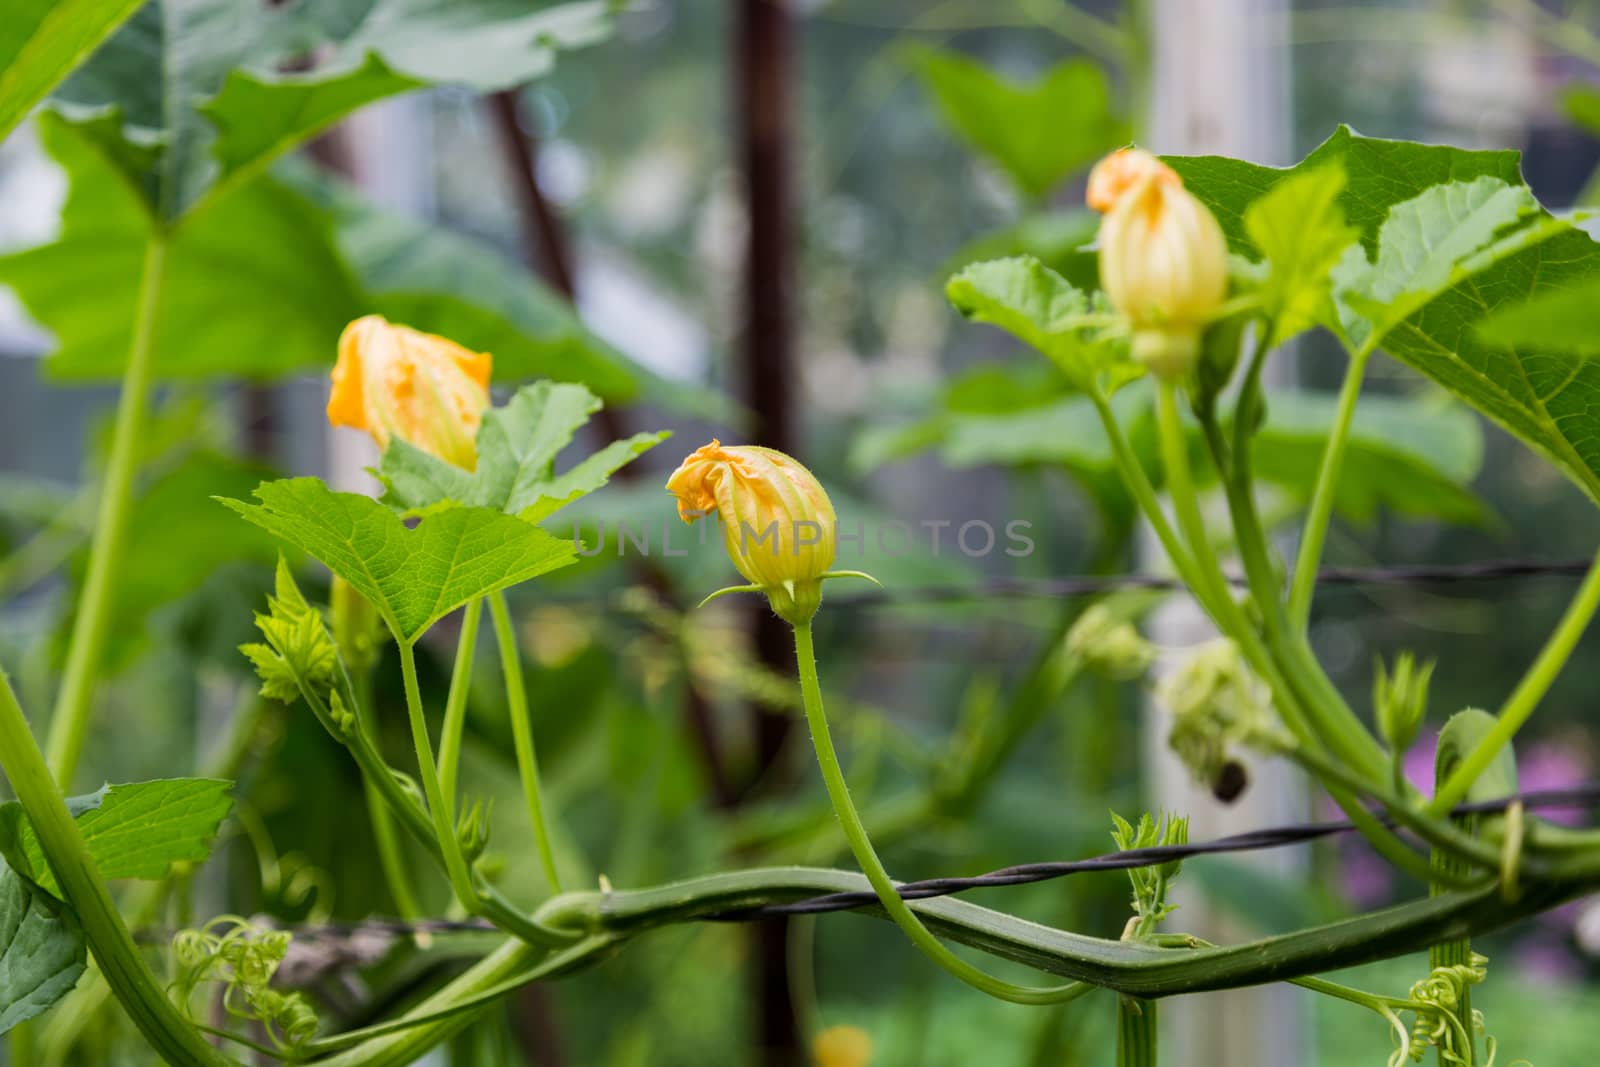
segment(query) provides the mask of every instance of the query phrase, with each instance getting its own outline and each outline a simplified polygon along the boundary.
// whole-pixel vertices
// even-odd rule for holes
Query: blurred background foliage
[[[258,704],[238,645],[266,591],[276,547],[208,499],[244,495],[269,472],[325,473],[349,453],[323,429],[324,373],[343,322],[372,310],[495,352],[497,382],[544,376],[585,382],[610,405],[591,436],[669,427],[678,437],[573,512],[572,525],[604,550],[515,599],[563,869],[570,884],[644,885],[741,863],[845,863],[842,840],[800,743],[771,752],[751,708],[793,718],[798,695],[744,605],[685,611],[726,576],[720,551],[665,555],[663,537],[693,548],[659,482],[680,454],[709,437],[763,438],[748,395],[746,164],[733,133],[743,116],[738,4],[642,0],[608,23],[597,5],[562,5],[545,24],[486,0],[430,23],[426,4],[387,21],[355,4],[229,5],[227,30],[203,21],[207,3],[150,3],[0,153],[0,278],[16,296],[0,316],[0,649],[32,707],[48,707],[78,582],[144,241],[179,219],[158,335],[157,392],[103,687],[79,787],[212,769],[240,779],[222,858],[142,914],[155,929],[231,910],[315,923],[393,913],[366,830],[359,776],[308,714]],[[910,553],[868,544],[856,560],[890,587],[884,600],[831,602],[818,636],[857,795],[898,876],[950,874],[1105,850],[1108,808],[1136,812],[1154,795],[1141,766],[1140,694],[1084,675],[1060,639],[1085,602],[985,596],[985,580],[1124,571],[1140,565],[1133,516],[1092,419],[1054,370],[988,331],[966,329],[942,299],[943,279],[966,261],[1027,251],[1088,286],[1094,221],[1080,206],[1087,165],[1147,127],[1151,4],[1038,0],[809,0],[791,5],[790,276],[794,450],[822,475],[846,521],[911,523]],[[817,1026],[849,1022],[871,1032],[883,1065],[1104,1063],[1110,1002],[1037,1012],[976,999],[934,973],[885,923],[840,915],[752,929],[711,925],[663,931],[581,977],[516,997],[448,1051],[451,1064],[581,1065],[791,1063]],[[1345,121],[1366,134],[1523,149],[1526,178],[1552,208],[1588,203],[1600,147],[1600,24],[1582,3],[1440,0],[1351,5],[1305,1],[1275,8],[1292,69],[1292,159]],[[1358,421],[1329,561],[1354,565],[1583,556],[1597,537],[1593,506],[1544,462],[1393,363],[1377,363]],[[1373,658],[1407,648],[1438,658],[1435,713],[1499,699],[1534,653],[1569,591],[1555,578],[1464,587],[1336,588],[1321,596],[1312,638],[1335,679],[1364,705]],[[1497,975],[1480,998],[1504,1047],[1540,1063],[1570,1063],[1596,1006],[1597,913],[1577,905],[1489,944]],[[1412,893],[1358,848],[1326,847],[1293,885],[1225,860],[1191,864],[1184,877],[1219,910],[1263,933]],[[358,1024],[409,998],[482,948],[470,935],[309,954],[300,976],[330,1014]],[[517,792],[493,656],[480,654],[462,779],[469,793],[497,798],[491,849],[509,893],[531,903],[541,884]],[[1343,357],[1313,337],[1297,346],[1298,395],[1274,399],[1258,462],[1288,516],[1313,471]],[[1531,788],[1593,776],[1595,674],[1567,671],[1521,749]],[[1008,909],[1106,935],[1121,927],[1127,889],[1113,876],[1006,891]],[[113,1016],[74,1005],[40,1029],[70,1063],[139,1062]],[[969,559],[922,522],[1031,522],[1033,554]],[[1388,1053],[1386,1034],[1318,1005],[1318,1063],[1369,1063]],[[454,637],[449,620],[426,642],[423,680],[430,708],[442,707]],[[271,157],[356,105],[382,100],[288,158]],[[399,711],[398,673],[379,670],[378,707]],[[426,911],[448,913],[443,882],[418,878]],[[648,558],[616,535],[621,521],[654,539]],[[383,715],[389,750],[404,752],[403,715]],[[1389,963],[1372,980],[1400,989],[1417,974]],[[1138,388],[1120,398],[1145,448]],[[928,588],[973,595],[919,602]]]

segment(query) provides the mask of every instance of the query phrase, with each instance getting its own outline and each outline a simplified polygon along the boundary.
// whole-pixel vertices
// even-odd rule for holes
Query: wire
[[[1207,855],[1250,852],[1296,845],[1357,830],[1350,820],[1303,823],[1260,829],[1202,842],[1140,848],[1106,853],[1085,859],[1015,865],[972,877],[945,877],[900,883],[896,889],[904,900],[921,900],[963,893],[972,890],[1030,884],[1088,872],[1136,869]],[[483,920],[435,920],[413,923],[381,918],[348,924],[325,924],[287,927],[297,939],[338,939],[368,933],[401,937],[458,932],[492,932],[497,928]],[[1493,800],[1459,804],[1451,815],[1498,814],[1519,803],[1525,810],[1586,809],[1600,806],[1600,782],[1566,789],[1532,791]],[[775,916],[816,914],[850,910],[879,904],[875,892],[862,891],[827,894],[795,902],[721,912],[700,917],[706,921],[739,922]],[[1385,815],[1375,813],[1386,826],[1396,825]]]

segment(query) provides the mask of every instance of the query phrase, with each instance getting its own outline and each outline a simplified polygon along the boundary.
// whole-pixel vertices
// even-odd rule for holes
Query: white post
[[[1287,0],[1151,0],[1153,73],[1149,146],[1159,153],[1218,153],[1274,164],[1288,163],[1292,154]],[[1264,1067],[1271,1064],[1312,1062],[1304,994],[1284,985],[1173,999],[1163,1005],[1163,1067]],[[1189,816],[1192,839],[1203,839],[1302,818],[1308,805],[1304,779],[1284,763],[1246,760],[1250,781],[1247,791],[1233,805],[1223,805],[1196,784],[1167,748],[1168,721],[1166,711],[1152,706],[1146,720],[1146,763],[1152,803]],[[1177,899],[1181,906],[1168,925],[1222,943],[1256,934],[1198,893],[1192,866],[1188,879],[1179,878]],[[1214,632],[1190,600],[1174,600],[1153,620],[1152,637],[1163,646],[1188,646],[1212,637]],[[1224,861],[1250,863],[1267,874],[1292,877],[1303,869],[1303,855],[1291,850],[1273,850]],[[1155,557],[1161,550],[1147,541]]]

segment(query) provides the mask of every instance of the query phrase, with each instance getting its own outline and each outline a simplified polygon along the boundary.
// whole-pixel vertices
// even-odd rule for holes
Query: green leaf
[[[1092,291],[1099,286],[1098,256],[1091,246],[1096,238],[1101,216],[1086,209],[1028,214],[1011,225],[984,234],[964,246],[947,262],[943,274],[948,276],[973,263],[1010,257],[1032,256],[1077,288]]]
[[[334,573],[346,579],[377,608],[398,640],[413,642],[437,620],[472,599],[576,562],[573,542],[557,538],[528,523],[488,508],[458,507],[431,513],[410,530],[389,508],[363,495],[334,492],[316,478],[298,478],[263,483],[254,491],[260,505],[229,499],[220,501],[246,518],[323,562]]]
[[[1278,344],[1318,324],[1328,325],[1337,322],[1332,302],[1330,273],[1358,234],[1346,224],[1338,199],[1346,183],[1342,166],[1333,162],[1295,175],[1281,182],[1245,209],[1241,223],[1255,248],[1263,255],[1268,271],[1258,290],[1264,310],[1274,323],[1271,344]]]
[[[153,213],[169,221],[186,215],[220,189],[242,185],[274,158],[363,104],[424,85],[450,83],[488,92],[517,85],[548,71],[556,51],[601,39],[610,27],[607,6],[598,0],[535,7],[510,0],[330,0],[286,5],[242,4],[235,0],[152,0],[56,93],[59,104],[77,114],[118,108],[125,177],[143,191]],[[126,150],[140,145],[155,147],[145,154]]]
[[[142,0],[8,0],[4,20],[0,24],[0,140],[4,140],[26,114],[136,10]]]
[[[338,255],[329,225],[312,203],[274,181],[262,180],[236,190],[170,236],[155,339],[154,374],[161,379],[199,379],[223,374],[261,378],[331,361],[342,326],[367,309]],[[136,194],[86,130],[46,113],[39,122],[43,142],[72,178],[57,241],[0,258],[0,282],[11,285],[34,318],[56,335],[59,349],[45,364],[48,373],[62,379],[113,379],[121,375],[130,342],[144,256],[155,227]]]
[[[1600,355],[1600,278],[1581,282],[1570,288],[1545,293],[1535,299],[1505,307],[1478,323],[1477,332],[1482,340],[1498,347],[1511,348],[1537,347],[1578,356]]]
[[[1029,256],[973,264],[951,278],[946,287],[947,298],[968,319],[997,326],[1050,357],[1076,389],[1088,392],[1100,387],[1110,392],[1143,372],[1129,357],[1126,338],[1111,331],[1109,308],[1100,297],[1093,299]]]
[[[1569,84],[1562,89],[1560,100],[1562,109],[1571,121],[1592,134],[1600,133],[1600,90],[1585,82],[1575,82]]]
[[[1070,60],[1053,67],[1031,83],[1016,83],[957,53],[919,47],[911,52],[911,61],[954,133],[1001,168],[1028,198],[1040,199],[1067,176],[1129,140],[1131,127],[1113,108],[1110,85],[1103,69],[1087,60]]]
[[[208,857],[219,825],[232,809],[231,782],[219,779],[179,778],[107,786],[88,796],[69,798],[68,803],[100,875],[106,879],[157,879],[165,877],[174,862],[199,863]],[[34,831],[17,801],[0,806],[0,832],[12,839],[9,856],[21,856],[25,870],[45,891],[61,894]]]
[[[212,503],[211,496],[245,495],[271,473],[265,467],[206,450],[194,454],[155,480],[135,501],[129,520],[129,530],[115,587],[106,660],[109,670],[123,664],[146,643],[151,613],[195,591],[222,566],[238,562],[270,565],[277,556],[277,544],[265,533],[241,525]],[[81,582],[87,560],[80,558],[74,569],[74,582]]]
[[[1548,458],[1598,503],[1600,492],[1600,365],[1560,356],[1541,340],[1502,349],[1477,333],[1479,323],[1501,309],[1600,278],[1600,245],[1533,206],[1519,175],[1516,152],[1482,152],[1362,137],[1342,128],[1298,166],[1284,170],[1215,157],[1169,158],[1191,190],[1212,208],[1235,250],[1248,255],[1250,242],[1241,217],[1250,203],[1289,176],[1340,159],[1348,180],[1338,204],[1359,233],[1365,257],[1352,256],[1337,269],[1347,326],[1357,342],[1376,346],[1429,377]],[[1396,301],[1393,315],[1383,310],[1390,298]]]
[[[1342,517],[1355,524],[1371,523],[1380,508],[1413,518],[1434,518],[1465,525],[1483,525],[1492,517],[1469,487],[1480,468],[1484,443],[1477,418],[1459,408],[1405,398],[1377,395],[1364,397],[1353,416],[1345,461],[1336,487],[1335,508]],[[1287,391],[1268,394],[1266,423],[1256,437],[1252,453],[1255,475],[1296,495],[1307,495],[1316,479],[1337,406],[1336,397],[1323,393]]]
[[[507,259],[496,249],[430,224],[378,209],[350,188],[299,168],[285,167],[284,177],[293,187],[322,204],[337,231],[338,246],[368,292],[368,307],[395,321],[447,337],[476,350],[494,353],[496,380],[516,382],[536,377],[582,383],[610,404],[622,404],[648,396],[652,402],[679,413],[726,417],[729,406],[710,391],[660,379],[587,329],[569,303],[520,264]]]
[[[487,411],[477,437],[478,463],[475,472],[468,472],[396,439],[384,453],[379,472],[390,491],[386,499],[405,509],[418,512],[445,501],[499,510],[536,523],[565,505],[605,485],[612,473],[671,435],[667,432],[636,434],[625,440],[612,442],[559,475],[554,472],[555,457],[602,406],[600,400],[582,386],[544,381],[525,386],[506,405]]]
[[[0,1034],[42,1013],[73,989],[87,966],[86,941],[74,911],[9,867],[0,865]]]

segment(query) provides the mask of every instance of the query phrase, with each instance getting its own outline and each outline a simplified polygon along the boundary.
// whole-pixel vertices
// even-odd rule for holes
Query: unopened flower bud
[[[1155,647],[1143,638],[1131,622],[1116,618],[1104,604],[1097,603],[1089,608],[1072,626],[1066,637],[1067,651],[1081,658],[1088,669],[1115,680],[1127,681],[1140,678],[1155,659]]]
[[[1098,237],[1101,284],[1113,306],[1128,318],[1133,331],[1132,355],[1159,377],[1172,381],[1190,371],[1199,355],[1201,333],[1225,300],[1228,280],[1227,247],[1221,228],[1209,210],[1183,187],[1177,174],[1152,156],[1137,149],[1124,149],[1099,163],[1090,178],[1090,206],[1106,213]]]
[[[861,1029],[853,1026],[835,1026],[826,1029],[817,1034],[812,1044],[812,1057],[816,1067],[869,1067],[873,1054],[873,1044],[869,1035]]]
[[[714,513],[720,519],[725,547],[736,568],[751,583],[767,595],[776,613],[794,625],[809,620],[820,604],[822,579],[834,562],[836,515],[825,491],[809,470],[782,452],[755,446],[725,447],[715,440],[688,456],[668,480],[666,488],[677,496],[679,515],[686,523]]]
[[[1277,747],[1281,742],[1271,717],[1264,687],[1250,671],[1236,645],[1224,637],[1199,646],[1177,668],[1162,678],[1156,689],[1156,699],[1174,714],[1168,744],[1198,780],[1219,791],[1231,791],[1235,797],[1242,787],[1221,790],[1230,776],[1237,778],[1240,769],[1229,754],[1234,745]]]
[[[1392,674],[1379,660],[1374,680],[1373,701],[1379,731],[1392,752],[1405,753],[1416,739],[1426,712],[1429,686],[1435,663],[1431,660],[1420,664],[1411,652],[1404,652],[1396,660]]]
[[[452,341],[389,322],[380,316],[370,315],[350,323],[341,335],[327,413],[331,425],[367,430],[381,449],[396,437],[443,460],[472,471],[476,464],[476,434],[489,401],[488,386],[492,363],[491,355],[471,351]]]

